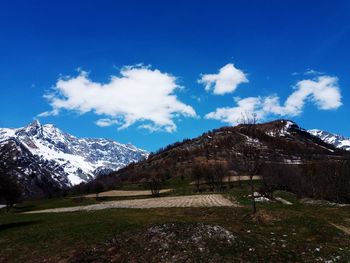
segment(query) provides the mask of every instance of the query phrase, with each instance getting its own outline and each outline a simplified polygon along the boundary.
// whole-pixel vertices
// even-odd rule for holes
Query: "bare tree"
[[[226,166],[226,165],[220,163],[216,163],[218,164],[213,165],[212,170],[211,168],[213,174],[214,174],[216,186],[217,190],[222,191],[223,191],[224,187],[223,181],[225,176],[228,174],[228,170]]]
[[[202,169],[200,165],[195,165],[192,171],[192,176],[195,182],[196,188],[196,192],[200,192],[200,187],[201,181],[203,177]]]
[[[228,170],[227,173],[228,173],[227,177],[227,181],[229,188],[233,188],[233,185],[231,181],[231,172],[230,174]]]
[[[209,188],[211,192],[213,192],[215,188],[215,179],[214,172],[211,166],[209,165],[207,165],[202,167],[203,177],[204,177]]]
[[[257,114],[253,112],[250,112],[246,111],[241,113],[241,118],[240,123],[242,124],[253,125],[257,124],[258,120]]]
[[[97,181],[95,182],[94,182],[92,186],[93,190],[93,191],[96,195],[96,199],[98,199],[99,195],[99,193],[103,192],[105,189],[105,187],[101,182]]]
[[[253,177],[257,174],[259,170],[261,165],[261,161],[260,157],[261,155],[259,147],[251,138],[247,138],[247,140],[242,144],[241,150],[243,155],[242,159],[245,167],[245,169],[249,176],[251,197],[252,211],[255,214],[257,210],[256,207],[256,203],[254,194],[254,190]],[[250,135],[254,133],[255,127],[258,119],[256,113],[251,113],[245,112],[247,113],[242,113],[242,124],[247,125],[248,132]]]
[[[151,191],[152,196],[157,197],[161,196],[160,195],[161,186],[162,182],[160,177],[155,175],[151,176],[147,181],[147,183]]]
[[[238,173],[238,185],[241,189],[242,188],[241,177],[240,173],[239,175]]]
[[[243,159],[243,163],[244,161],[245,168],[249,176],[251,197],[252,209],[253,213],[256,213],[256,205],[254,193],[255,191],[254,189],[253,178],[256,174],[257,175],[261,165],[260,156],[260,152],[257,148],[250,144],[247,145],[243,147],[242,146]]]

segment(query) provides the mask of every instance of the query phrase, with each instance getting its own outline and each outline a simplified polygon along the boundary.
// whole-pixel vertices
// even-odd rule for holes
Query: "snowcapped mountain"
[[[325,142],[333,145],[337,148],[343,149],[349,151],[350,151],[350,138],[347,138],[343,136],[335,134],[329,132],[316,129],[311,129],[313,130],[308,130],[309,133],[319,138]]]
[[[32,180],[27,179],[32,177],[36,180],[41,181],[38,177],[43,178],[58,187],[67,187],[91,180],[99,174],[117,170],[131,163],[147,158],[148,152],[137,148],[129,144],[122,144],[111,140],[103,139],[78,138],[63,132],[53,125],[50,124],[42,125],[37,121],[34,122],[23,128],[16,129],[0,128],[0,162],[4,165],[11,167],[17,177],[32,185]]]

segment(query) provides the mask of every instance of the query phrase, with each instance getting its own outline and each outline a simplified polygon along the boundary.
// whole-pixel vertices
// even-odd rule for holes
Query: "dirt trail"
[[[100,210],[104,209],[117,208],[134,208],[138,209],[157,208],[184,207],[212,207],[235,206],[240,206],[232,202],[219,194],[214,194],[210,195],[203,195],[181,196],[168,197],[152,198],[143,199],[125,200],[105,202],[98,204],[82,206],[48,209],[44,210],[25,212],[29,214],[36,213],[57,213],[64,212],[87,211]]]
[[[246,175],[242,176],[226,176],[223,178],[223,182],[233,182],[244,181],[248,181],[250,180],[250,176],[245,176]],[[263,178],[260,176],[253,176],[252,180],[260,180]],[[200,183],[202,184],[207,183],[203,180],[201,180]],[[194,185],[197,183],[194,181],[189,184]]]
[[[350,227],[342,226],[344,225],[338,225],[333,223],[329,223],[338,229],[342,231],[346,234],[350,235]]]
[[[151,195],[151,191],[149,190],[112,190],[110,191],[102,192],[97,195],[100,197],[119,197],[138,196],[144,196]],[[166,193],[172,191],[172,189],[164,189],[160,190],[160,193]],[[83,197],[91,198],[95,198],[96,196],[96,194],[88,194],[90,195],[86,195]]]

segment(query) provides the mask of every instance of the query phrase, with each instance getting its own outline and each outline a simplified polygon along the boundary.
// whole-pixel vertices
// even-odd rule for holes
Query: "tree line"
[[[284,190],[292,192],[301,197],[308,197],[316,199],[322,199],[332,201],[339,203],[350,203],[350,160],[316,160],[296,165],[272,163],[265,164],[262,170],[263,186],[263,191],[269,194],[275,190]]]

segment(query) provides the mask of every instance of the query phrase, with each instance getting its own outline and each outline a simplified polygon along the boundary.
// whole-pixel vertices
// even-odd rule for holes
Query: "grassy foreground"
[[[22,214],[18,212],[73,205],[96,203],[96,200],[84,200],[76,204],[70,199],[56,199],[25,203],[14,213],[7,214],[0,211],[0,262],[64,262],[68,261],[85,262],[93,261],[95,251],[101,250],[101,256],[112,253],[119,256],[113,258],[118,262],[159,262],[157,255],[160,251],[142,251],[143,248],[148,246],[148,241],[143,234],[149,227],[163,223],[176,222],[182,225],[200,223],[220,226],[231,232],[236,239],[227,249],[213,244],[215,257],[204,257],[194,248],[186,248],[192,251],[189,262],[200,262],[204,261],[219,262],[337,262],[350,262],[350,236],[347,232],[350,228],[350,207],[323,206],[307,205],[302,203],[290,194],[281,192],[276,194],[292,202],[294,205],[285,205],[277,202],[259,203],[257,215],[251,217],[247,188],[234,188],[224,194],[229,198],[233,198],[241,203],[242,207],[226,208],[178,208],[156,209],[113,209],[89,212],[84,212],[49,214]],[[177,181],[175,194],[179,194],[182,185]],[[112,240],[117,245],[112,249],[109,244]],[[183,193],[188,193],[189,185]]]

